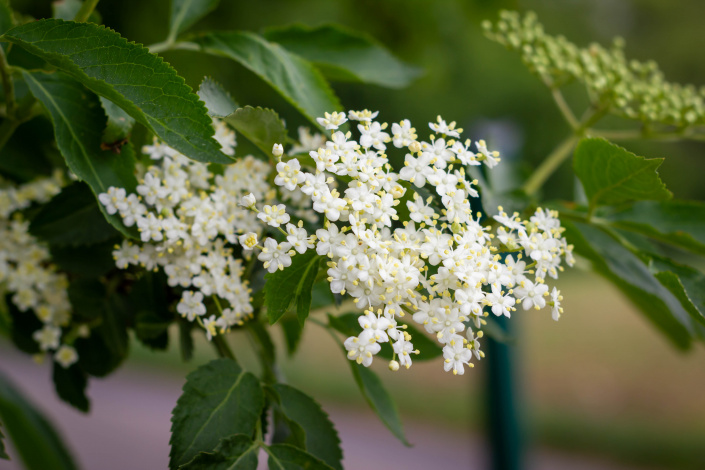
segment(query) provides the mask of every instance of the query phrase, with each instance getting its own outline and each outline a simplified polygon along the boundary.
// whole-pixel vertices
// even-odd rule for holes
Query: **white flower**
[[[304,182],[306,177],[304,173],[300,171],[300,164],[298,160],[294,158],[286,162],[277,162],[276,169],[278,173],[274,181],[278,186],[283,186],[290,191],[294,191],[298,185]]]
[[[361,111],[356,111],[350,110],[348,113],[348,119],[358,121],[369,124],[374,118],[376,118],[379,112],[378,111],[372,112],[366,109]]]
[[[290,216],[286,212],[286,207],[283,203],[275,206],[265,205],[262,211],[257,214],[257,217],[269,225],[273,227],[278,227],[289,222]]]
[[[101,203],[104,206],[107,213],[112,215],[126,207],[126,190],[122,188],[111,187],[108,188],[108,192],[99,194],[98,198]]]
[[[462,129],[455,130],[456,123],[452,121],[450,125],[445,124],[447,123],[440,117],[442,116],[437,116],[437,123],[429,123],[429,127],[435,132],[441,134],[445,134],[446,136],[459,138],[460,137],[459,133],[462,132]]]
[[[61,345],[54,355],[54,360],[58,363],[64,368],[67,368],[74,364],[78,359],[78,355],[76,351],[73,347],[65,345]]]
[[[509,295],[505,295],[500,286],[495,283],[492,287],[492,292],[487,294],[485,301],[490,306],[493,313],[497,316],[505,315],[509,318],[516,302],[515,298]]]
[[[476,142],[476,146],[478,153],[483,155],[485,158],[484,163],[490,168],[495,167],[500,161],[499,152],[495,151],[488,151],[485,140],[480,140]]]
[[[272,152],[273,156],[277,157],[281,157],[283,154],[283,146],[280,144],[275,143],[273,146]]]
[[[196,316],[203,316],[206,312],[206,308],[203,302],[203,292],[184,291],[176,309],[178,313],[185,317],[190,321],[194,320]]]
[[[419,351],[413,349],[413,345],[410,341],[411,337],[408,333],[404,332],[398,336],[398,338],[393,345],[393,350],[397,355],[399,359],[400,364],[404,366],[408,369],[412,365],[411,354],[414,353],[418,355]]]
[[[377,354],[380,351],[381,347],[376,341],[371,331],[367,330],[361,333],[358,337],[348,337],[344,343],[345,347],[348,351],[347,357],[351,360],[355,360],[359,364],[361,364],[366,367],[370,366],[373,360],[373,355]]]
[[[258,257],[259,260],[263,262],[263,265],[271,274],[278,270],[282,270],[286,267],[291,266],[291,254],[295,253],[293,251],[289,252],[291,246],[287,241],[279,244],[273,238],[267,238],[264,242],[264,246]]]
[[[336,129],[347,121],[347,119],[344,113],[332,112],[334,113],[329,113],[325,112],[323,118],[316,118],[319,125],[323,126],[328,130],[334,130]]]
[[[383,131],[382,125],[376,121],[367,126],[359,125],[357,126],[361,134],[360,141],[360,145],[366,148],[373,147],[378,150],[383,150],[386,148],[385,143],[390,140],[389,134]]]
[[[389,341],[387,331],[391,326],[390,320],[371,311],[367,311],[365,315],[361,315],[357,320],[364,331],[369,331],[376,342],[385,342]]]
[[[418,158],[414,158],[410,153],[405,156],[404,168],[400,170],[399,175],[401,179],[409,181],[419,188],[423,187],[426,183],[426,178],[434,174],[434,170],[432,166],[433,155],[428,152],[423,152]]]
[[[206,332],[206,336],[208,341],[212,340],[213,336],[217,335],[217,329],[218,323],[216,319],[215,315],[211,315],[211,316],[203,320],[203,325]]]
[[[49,325],[44,325],[44,327],[34,332],[32,336],[35,341],[39,344],[41,350],[45,351],[58,348],[61,334],[61,329],[55,326]]]
[[[416,141],[417,136],[415,130],[407,118],[399,123],[394,123],[391,128],[393,140],[393,145],[398,148],[407,147]]]
[[[298,227],[292,224],[287,224],[286,230],[287,234],[287,240],[295,250],[299,253],[305,253],[309,249],[314,247],[314,244],[309,239],[308,235],[306,231],[303,227]]]
[[[520,282],[519,287],[514,289],[514,294],[518,300],[522,302],[522,307],[527,310],[533,307],[538,310],[539,309],[545,307],[546,303],[544,296],[548,294],[548,286],[541,283],[534,283],[529,280],[524,280]]]
[[[238,237],[238,239],[244,250],[249,251],[253,249],[258,243],[258,238],[257,234],[253,232],[249,232]]]
[[[549,303],[552,308],[552,316],[553,320],[558,321],[560,317],[563,312],[563,308],[561,306],[561,302],[563,298],[560,294],[560,291],[554,287],[551,293],[551,299]]]
[[[445,371],[453,370],[453,374],[458,375],[464,375],[464,365],[467,364],[471,367],[473,366],[469,363],[472,358],[473,353],[465,347],[462,336],[457,335],[443,348],[444,366]]]

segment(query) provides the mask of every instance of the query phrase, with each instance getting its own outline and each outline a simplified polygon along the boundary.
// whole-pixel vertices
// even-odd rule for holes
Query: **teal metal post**
[[[515,363],[516,347],[511,344],[498,342],[488,337],[486,353],[487,369],[487,425],[490,450],[491,470],[520,470],[524,468],[523,461],[523,448],[519,415],[517,378],[515,372]],[[513,338],[509,319],[503,316],[494,319],[496,324],[503,329],[507,337]]]

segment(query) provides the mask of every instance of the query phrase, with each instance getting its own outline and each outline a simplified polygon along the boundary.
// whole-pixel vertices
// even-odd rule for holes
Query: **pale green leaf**
[[[108,99],[119,106],[135,119],[146,126],[169,145],[190,158],[204,162],[229,163],[233,160],[222,153],[218,144],[213,138],[214,132],[211,119],[197,96],[171,66],[142,46],[128,41],[110,29],[90,23],[67,22],[56,19],[43,19],[13,28],[4,35],[3,39],[18,45],[67,73],[94,92]]]
[[[259,444],[254,442],[250,436],[242,434],[237,434],[222,439],[212,452],[200,452],[195,458],[185,465],[180,467],[181,470],[256,470],[258,461]]]
[[[180,33],[187,29],[210,12],[215,9],[220,0],[172,0],[171,3],[170,29],[169,38],[173,40]]]
[[[271,86],[315,125],[320,127],[316,120],[326,112],[341,111],[341,104],[326,81],[317,69],[307,61],[276,44],[271,43],[256,34],[245,32],[222,32],[198,35],[191,39],[205,52],[237,61],[256,74]]]
[[[188,376],[181,395],[173,411],[170,461],[169,468],[174,469],[192,460],[200,452],[209,452],[216,448],[221,438],[237,434],[252,435],[264,405],[264,396],[258,380],[255,376],[242,370],[236,361],[228,359],[218,359],[198,368]]]
[[[24,72],[23,75],[34,96],[42,103],[49,113],[53,122],[57,145],[68,166],[77,177],[87,183],[96,196],[108,190],[112,186],[125,188],[128,193],[135,190],[137,183],[134,173],[135,169],[135,161],[130,152],[115,153],[108,150],[101,150],[101,137],[106,124],[106,117],[96,96],[87,90],[79,83],[66,75],[60,73]],[[136,230],[126,228],[118,214],[109,215],[100,203],[99,205],[107,220],[115,227],[128,237],[136,237]]]
[[[245,106],[234,111],[234,113],[225,118],[226,122],[242,135],[263,151],[265,155],[271,158],[274,144],[284,144],[287,140],[286,128],[276,112],[271,110],[258,107]]]
[[[603,216],[614,227],[639,233],[666,243],[672,244],[705,256],[705,203],[698,201],[673,200],[660,202],[646,201],[638,202],[627,208]]]
[[[302,392],[290,386],[283,384],[276,384],[272,387],[276,393],[281,410],[288,420],[295,422],[303,431],[305,438],[305,450],[309,453],[322,460],[335,469],[342,470],[342,461],[343,455],[337,431],[326,413],[315,400]]]
[[[201,83],[197,94],[201,100],[205,103],[209,115],[214,117],[223,118],[232,114],[238,107],[238,105],[229,93],[217,82],[210,77],[205,77]]]
[[[642,200],[666,200],[672,198],[672,193],[666,189],[657,172],[657,168],[661,165],[664,159],[647,159],[636,155],[618,146],[600,138],[590,138],[581,140],[575,151],[574,158],[574,169],[583,186],[590,205],[593,208],[599,205],[613,205]]]
[[[64,20],[72,20],[76,17],[84,2],[81,0],[57,0],[52,2],[52,7],[53,17]],[[92,11],[88,21],[98,24],[101,24],[101,16],[96,10]]]
[[[0,419],[19,456],[27,470],[73,470],[77,468],[64,444],[53,427],[45,417],[25,398],[25,394],[16,389],[7,377],[0,373]]]
[[[265,448],[269,456],[268,463],[269,469],[284,470],[334,470],[329,465],[303,450],[288,444],[276,444]]]
[[[313,27],[298,24],[289,26],[267,29],[264,35],[269,41],[277,43],[285,48],[314,63],[328,79],[335,80],[361,82],[393,88],[405,87],[421,74],[421,70],[403,63],[375,40],[366,34],[348,29],[340,25],[331,24]]]

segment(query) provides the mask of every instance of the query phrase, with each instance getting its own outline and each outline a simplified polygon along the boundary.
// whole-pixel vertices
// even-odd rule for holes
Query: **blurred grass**
[[[705,402],[702,391],[705,387],[704,351],[702,347],[684,355],[671,348],[611,285],[591,273],[572,270],[558,284],[564,295],[565,313],[559,322],[552,322],[549,312],[517,312],[512,320],[518,323],[518,369],[523,371],[519,381],[528,440],[535,445],[606,457],[628,463],[670,468],[705,469]],[[458,429],[469,428],[482,435],[484,415],[484,371],[481,363],[460,378],[443,372],[441,360],[428,362],[416,362],[409,371],[389,372],[383,360],[373,364],[397,402],[403,417],[419,419]],[[299,351],[293,358],[284,358],[282,338],[277,327],[273,328],[283,371],[289,383],[325,402],[350,407],[366,407],[353,381],[343,355],[328,334],[315,325],[308,324]],[[195,357],[191,363],[181,363],[177,344],[171,344],[168,353],[153,353],[133,342],[130,366],[158,368],[182,375],[216,356],[214,352],[198,332]],[[248,369],[258,371],[259,367],[246,335],[235,332],[229,339],[239,361]]]

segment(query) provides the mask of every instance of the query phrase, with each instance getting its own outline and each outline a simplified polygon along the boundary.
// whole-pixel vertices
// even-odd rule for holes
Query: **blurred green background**
[[[424,74],[407,89],[393,90],[364,85],[334,83],[345,108],[380,110],[380,118],[389,122],[410,118],[419,131],[439,114],[465,128],[467,137],[488,139],[505,154],[507,164],[520,175],[528,173],[569,131],[543,85],[523,67],[518,57],[482,36],[480,25],[484,19],[495,20],[500,9],[535,10],[549,33],[563,35],[583,46],[592,41],[608,44],[614,35],[625,37],[627,55],[640,60],[656,59],[669,80],[701,85],[705,83],[705,35],[702,31],[705,2],[698,0],[671,2],[660,0],[433,0],[281,0],[235,1],[223,0],[216,11],[197,24],[195,29],[241,29],[255,31],[296,22],[312,25],[334,22],[369,33],[406,61],[424,69]],[[552,322],[548,313],[518,312],[521,387],[527,433],[534,444],[613,458],[622,462],[664,468],[705,468],[705,354],[700,346],[687,356],[675,352],[610,285],[591,274],[576,268],[558,282],[565,296],[565,314],[559,323]],[[470,426],[482,433],[483,405],[483,366],[458,379],[443,373],[440,362],[415,365],[410,372],[382,375],[400,398],[402,413],[420,415],[448,426]],[[182,52],[168,52],[163,55],[194,88],[207,74],[224,84],[241,104],[274,108],[285,118],[291,131],[305,122],[296,111],[247,70],[229,61]],[[285,366],[291,381],[325,401],[336,400],[354,406],[364,406],[329,338],[309,327],[300,356]],[[648,157],[667,157],[660,174],[678,198],[705,199],[703,143],[626,143],[626,148]],[[101,0],[98,8],[106,24],[138,43],[151,44],[163,40],[167,33],[168,1]],[[196,365],[178,365],[174,347],[166,356],[133,349],[133,360],[161,365],[169,362],[180,374]],[[573,180],[566,165],[548,182],[547,196],[570,196]],[[13,7],[38,17],[51,16],[50,1],[12,0]],[[569,102],[581,103],[582,90],[577,87],[567,90]],[[458,402],[461,410],[448,406]]]

